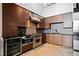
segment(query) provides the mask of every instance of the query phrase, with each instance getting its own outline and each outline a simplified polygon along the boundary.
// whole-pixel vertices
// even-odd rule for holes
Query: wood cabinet
[[[3,37],[8,37],[9,36],[14,37],[12,36],[17,36],[18,25],[19,26],[24,26],[22,27],[26,26],[29,15],[29,11],[28,11],[21,7],[13,3],[3,3],[2,6],[3,12],[2,10],[2,14],[3,18],[2,16],[3,20],[2,19],[3,24],[2,22],[3,28],[3,33],[2,31]]]
[[[42,44],[45,43],[46,43],[46,34],[42,34]]]
[[[41,20],[41,22],[39,24],[39,28],[45,28],[45,20]]]
[[[45,27],[43,28],[50,28],[50,23],[49,22],[45,20]]]
[[[17,34],[17,30],[16,32],[18,24],[17,21],[18,23],[18,18],[17,20],[18,16],[17,18],[18,14],[16,9],[15,11],[16,6],[13,4],[2,4],[3,12],[2,10],[3,15],[2,13],[3,17],[3,21],[2,19],[3,25],[2,23],[3,27],[3,35],[4,37],[11,36],[16,36]],[[13,11],[12,12],[12,10],[13,10]]]
[[[59,34],[46,34],[47,39],[46,42],[49,43],[53,44],[62,45],[61,35]]]
[[[21,9],[19,16],[19,23],[18,21],[19,25],[19,26],[28,27],[28,25],[30,21],[28,20],[30,20],[29,17],[29,11],[20,7],[18,8]]]
[[[45,21],[46,19],[48,23],[52,23],[63,22],[62,17],[62,15],[55,15],[57,16],[53,16],[45,18]]]
[[[31,44],[33,43],[22,46],[22,53],[26,52],[31,49],[33,48],[33,44]]]
[[[40,24],[39,22],[39,27],[37,28],[50,28],[50,26],[48,25],[50,25],[47,20],[41,20]]]
[[[43,26],[43,28],[50,28],[50,24],[52,23],[56,23],[63,22],[62,17],[61,15],[56,15],[58,16],[53,16],[45,18],[44,23],[42,22],[41,26]]]

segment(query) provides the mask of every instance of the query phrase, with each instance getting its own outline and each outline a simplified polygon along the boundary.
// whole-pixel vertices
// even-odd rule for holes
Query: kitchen
[[[59,55],[57,56],[61,55],[65,56],[67,55],[71,56],[75,55],[79,55],[79,45],[76,43],[79,43],[78,36],[78,25],[74,25],[76,24],[74,19],[78,19],[77,20],[76,22],[78,22],[79,16],[78,18],[78,14],[76,15],[79,11],[79,4],[77,3],[74,4],[70,3],[35,3],[37,4],[33,3],[4,3],[0,4],[2,5],[2,34],[1,34],[3,39],[2,48],[3,48],[2,51],[3,51],[2,54],[4,56],[28,56],[26,55],[35,56],[41,56],[46,55],[44,56],[49,55],[49,56],[53,55]],[[54,53],[56,52],[56,54]],[[56,51],[55,50],[56,48]],[[61,52],[58,52],[59,51]]]

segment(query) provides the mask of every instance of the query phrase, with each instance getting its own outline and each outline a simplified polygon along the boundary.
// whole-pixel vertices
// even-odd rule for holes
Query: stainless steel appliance
[[[74,12],[79,12],[79,3],[74,3]]]
[[[22,39],[22,44],[31,43],[33,39],[31,36],[27,35],[25,36],[23,36]]]
[[[34,35],[33,40],[33,48],[34,48],[41,45],[42,43],[42,36],[37,36],[35,37]]]
[[[16,32],[18,32],[18,36],[25,36],[26,34],[26,27],[18,27],[18,31]]]
[[[15,38],[10,38],[4,39],[4,55],[7,56],[19,55],[22,51],[22,46],[21,48],[22,42],[21,37],[13,37]]]
[[[74,13],[73,14],[73,49],[79,51],[79,11]]]
[[[79,51],[79,35],[74,35],[73,38],[73,49],[77,51]]]

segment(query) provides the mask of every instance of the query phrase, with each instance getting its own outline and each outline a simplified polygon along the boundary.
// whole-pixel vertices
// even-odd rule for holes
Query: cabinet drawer
[[[33,46],[32,43],[27,45],[22,46],[22,53],[26,52],[31,49],[32,49]]]

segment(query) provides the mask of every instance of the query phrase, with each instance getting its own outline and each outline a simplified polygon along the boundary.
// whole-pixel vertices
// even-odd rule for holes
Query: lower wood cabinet
[[[72,42],[73,44],[72,38],[73,40],[72,36],[73,37],[72,35],[62,34],[46,34],[46,42],[48,43],[55,44],[67,47],[71,47],[72,49]]]
[[[24,53],[33,48],[33,44],[32,43],[22,46],[22,53]]]
[[[62,45],[61,35],[59,34],[46,34],[46,38],[47,38],[46,42],[49,43],[53,44]]]
[[[42,34],[42,44],[45,43],[46,43],[46,34]]]

